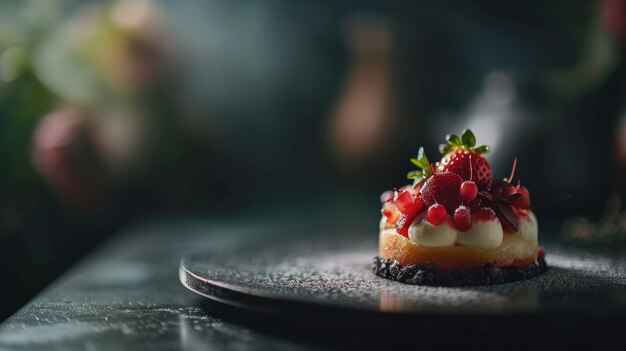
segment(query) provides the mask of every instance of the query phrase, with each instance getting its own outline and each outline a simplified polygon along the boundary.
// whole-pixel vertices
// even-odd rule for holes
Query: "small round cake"
[[[515,159],[510,177],[500,180],[493,178],[490,165],[483,155],[491,149],[485,145],[476,147],[476,138],[470,130],[465,130],[460,138],[455,135],[447,135],[447,143],[439,146],[443,156],[440,162],[433,164],[429,161],[422,147],[411,161],[418,169],[408,173],[407,177],[413,180],[413,184],[381,194],[382,212],[379,239],[379,255],[374,260],[374,273],[382,277],[410,284],[445,286],[459,286],[499,284],[531,278],[546,271],[545,252],[538,244],[538,221],[531,208],[529,192],[519,181],[513,186],[516,164]]]

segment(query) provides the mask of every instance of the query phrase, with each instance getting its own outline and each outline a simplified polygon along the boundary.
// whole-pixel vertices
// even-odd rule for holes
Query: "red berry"
[[[444,156],[438,166],[438,172],[452,172],[457,174],[464,180],[474,180],[480,189],[485,188],[492,177],[492,171],[490,165],[486,159],[479,154],[472,151],[464,150],[453,150]]]
[[[399,218],[396,223],[396,231],[401,235],[408,237],[408,230],[411,224],[415,219],[422,211],[424,207],[424,202],[420,199],[418,199],[413,207],[407,212],[402,214]]]
[[[387,218],[387,222],[391,224],[395,223],[401,213],[399,212],[394,204],[390,202],[388,202],[382,205],[381,214]]]
[[[531,205],[530,201],[529,192],[527,188],[522,186],[517,187],[517,193],[521,194],[523,196],[522,197],[516,200],[513,204],[515,206],[524,209],[530,209]]]
[[[391,190],[387,190],[381,194],[380,199],[381,204],[383,204],[392,201],[394,196],[394,192]]]
[[[459,206],[455,211],[452,220],[453,224],[458,231],[464,232],[468,230],[471,226],[472,222],[471,214],[468,208],[464,206]]]
[[[526,197],[529,197],[529,192],[527,188],[523,186],[519,186],[516,191]]]
[[[538,250],[538,257],[545,257],[545,249],[543,247],[539,247]]]
[[[476,197],[478,193],[478,188],[475,182],[471,181],[466,181],[461,184],[460,189],[460,191],[459,189],[461,199],[466,202],[470,202],[474,200]]]
[[[427,218],[430,223],[435,226],[437,226],[441,224],[445,219],[447,215],[447,213],[446,208],[442,205],[438,204],[434,204],[429,207],[427,214]]]
[[[459,189],[463,180],[457,174],[449,172],[439,173],[431,175],[422,186],[420,194],[427,207],[436,204],[440,204],[444,206],[448,213],[452,213],[461,203]]]
[[[414,204],[414,198],[410,191],[404,190],[399,194],[395,200],[395,204],[399,211],[403,212],[403,213],[413,206]]]
[[[502,193],[508,196],[510,196],[517,193],[517,189],[513,186],[509,184],[505,184],[504,188],[502,189]]]
[[[419,192],[419,189],[414,188],[412,185],[406,185],[399,189],[399,191],[400,193],[404,191],[406,191],[410,192],[413,196],[417,196]]]

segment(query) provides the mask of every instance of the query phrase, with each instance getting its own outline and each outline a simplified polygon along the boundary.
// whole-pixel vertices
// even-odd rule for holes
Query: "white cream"
[[[438,247],[458,245],[489,249],[498,247],[502,244],[504,235],[502,226],[500,221],[496,218],[489,220],[477,220],[473,217],[473,223],[469,230],[465,232],[460,232],[451,224],[449,215],[444,222],[437,226],[433,226],[426,218],[426,212],[416,218],[410,226],[408,232],[409,239],[421,246],[428,247]],[[537,220],[533,212],[529,210],[519,217],[518,225],[519,229],[517,233],[525,240],[534,244],[538,244],[538,229]],[[395,233],[395,227],[387,223],[386,218],[382,216],[379,226],[381,232],[390,232]]]
[[[481,248],[496,248],[503,242],[503,230],[500,221],[496,218],[492,220],[477,220],[473,217],[473,222],[471,228],[465,232],[461,232],[458,234],[456,242],[460,245]]]
[[[522,215],[518,222],[518,232],[522,237],[522,238],[530,243],[534,244],[538,244],[538,225],[536,217],[532,211],[528,210],[526,213],[527,217]]]
[[[387,222],[387,218],[384,216],[382,216],[382,217],[379,224],[379,230],[382,231],[386,229],[395,228],[394,225],[392,225]]]
[[[418,216],[410,226],[408,231],[410,239],[420,245],[426,247],[438,247],[454,245],[457,239],[457,230],[453,227],[449,221],[449,215],[444,222],[437,226],[434,226],[425,219],[425,214]]]
[[[399,235],[396,230],[395,228],[389,228],[391,229],[387,229],[381,230],[380,235],[384,234],[391,235]]]

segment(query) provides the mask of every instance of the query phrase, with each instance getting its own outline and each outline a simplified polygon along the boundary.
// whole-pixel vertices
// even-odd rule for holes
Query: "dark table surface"
[[[113,238],[74,267],[14,315],[0,325],[0,350],[75,350],[128,349],[139,350],[216,349],[315,349],[329,345],[317,342],[315,332],[300,334],[296,337],[263,320],[251,324],[235,316],[249,313],[214,303],[184,288],[179,281],[178,270],[181,258],[195,252],[220,254],[231,251],[245,252],[256,245],[260,247],[296,234],[310,239],[331,222],[335,232],[350,231],[349,236],[366,238],[377,234],[377,217],[364,215],[371,213],[371,209],[338,208],[322,211],[312,208],[299,216],[276,217],[276,212],[259,212],[252,216],[240,216],[218,219],[188,219],[172,218],[147,221],[134,225]],[[623,273],[622,249],[615,256],[619,271]],[[611,282],[623,288],[623,276],[620,272],[618,281]]]
[[[203,298],[184,288],[178,280],[179,261],[186,253],[209,250],[234,250],[240,245],[260,241],[289,232],[289,220],[279,227],[266,216],[257,215],[229,220],[191,219],[165,219],[145,222],[129,228],[112,239],[71,269],[19,311],[0,325],[0,350],[128,350],[263,349],[312,349],[306,342],[289,340],[269,333],[256,332],[246,327],[228,322],[213,315],[211,306],[206,305]]]

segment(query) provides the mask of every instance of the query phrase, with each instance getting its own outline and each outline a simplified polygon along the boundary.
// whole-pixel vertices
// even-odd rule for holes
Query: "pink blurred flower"
[[[69,107],[63,107],[54,111],[43,118],[35,131],[33,141],[33,156],[36,167],[53,191],[73,209],[82,212],[89,212],[99,210],[107,201],[107,192],[105,188],[105,179],[96,147],[97,143],[93,140],[90,124],[83,112],[78,109]]]

